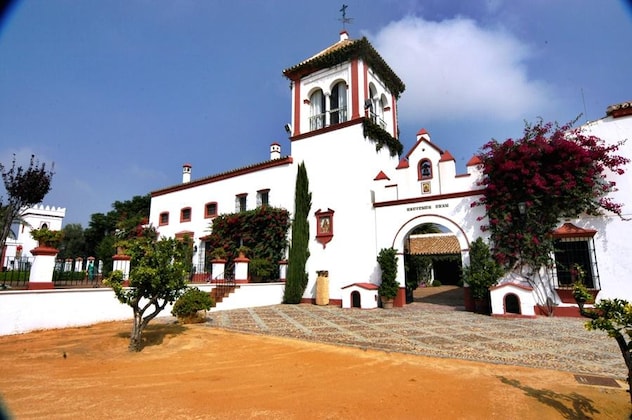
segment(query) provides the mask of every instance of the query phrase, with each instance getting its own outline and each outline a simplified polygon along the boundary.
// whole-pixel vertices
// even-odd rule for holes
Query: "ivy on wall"
[[[363,118],[363,134],[365,138],[368,138],[376,144],[376,151],[380,151],[385,145],[389,150],[391,157],[400,156],[403,152],[403,145],[377,124],[372,121],[368,118]]]

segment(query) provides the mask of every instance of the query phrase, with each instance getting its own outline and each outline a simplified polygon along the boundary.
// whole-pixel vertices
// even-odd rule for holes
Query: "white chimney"
[[[191,179],[191,170],[192,166],[190,164],[186,163],[185,163],[182,168],[182,183],[189,183]]]
[[[281,155],[281,145],[275,142],[270,145],[270,160],[280,159]]]

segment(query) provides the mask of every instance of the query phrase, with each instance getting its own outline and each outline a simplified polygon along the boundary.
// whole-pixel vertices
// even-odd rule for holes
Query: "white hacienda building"
[[[467,264],[470,242],[483,234],[478,218],[483,215],[481,207],[470,207],[480,196],[478,159],[471,158],[465,173],[457,173],[455,160],[450,153],[434,144],[426,130],[421,129],[412,148],[404,153],[398,140],[397,100],[404,89],[403,83],[365,38],[352,41],[344,30],[338,42],[308,59],[283,71],[291,83],[291,122],[287,127],[291,143],[291,155],[282,155],[279,143],[270,145],[270,160],[222,173],[193,179],[191,165],[184,164],[182,183],[152,192],[150,220],[162,236],[194,238],[194,265],[207,266],[209,250],[205,241],[213,218],[218,215],[252,209],[262,204],[294,210],[294,189],[298,164],[305,162],[312,199],[310,222],[310,256],[307,262],[309,281],[303,299],[306,303],[316,300],[317,271],[328,271],[330,305],[349,305],[351,293],[375,292],[372,286],[380,283],[380,271],[376,259],[381,248],[393,247],[400,252],[398,278],[401,288],[395,306],[405,304],[405,254],[412,253],[432,255],[449,254],[457,256],[458,263],[435,269],[435,276],[444,284],[457,284],[460,263]],[[632,298],[632,285],[626,280],[627,256],[632,254],[629,239],[632,224],[613,217],[560,221],[560,242],[578,244],[575,257],[589,262],[596,288],[601,288],[600,296]],[[519,280],[509,277],[492,292],[493,313],[531,315],[535,312],[535,293]],[[608,117],[583,127],[602,138],[617,141],[632,133],[632,113],[629,107],[608,110]],[[621,190],[613,198],[625,204],[624,213],[630,217],[631,176],[627,174],[616,180]],[[417,227],[429,223],[439,225],[444,233],[427,238],[412,235]],[[562,313],[565,304],[558,296],[552,295]],[[623,154],[632,156],[632,144],[626,144]],[[565,282],[561,274],[557,281]]]
[[[30,251],[38,246],[37,241],[32,238],[30,234],[31,230],[45,227],[51,230],[61,230],[64,217],[66,212],[65,208],[43,205],[37,205],[24,209],[20,215],[20,222],[13,225],[11,233],[2,251],[2,270],[18,269],[19,264],[33,257]]]

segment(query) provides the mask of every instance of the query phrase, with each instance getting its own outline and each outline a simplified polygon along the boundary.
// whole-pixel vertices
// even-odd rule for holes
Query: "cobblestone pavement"
[[[507,319],[475,314],[451,307],[415,302],[403,308],[363,310],[307,304],[293,305],[281,305],[214,312],[210,312],[209,326],[240,332],[276,336],[355,347],[436,357],[450,358],[556,370],[582,374],[612,377],[623,381],[627,375],[625,364],[615,341],[602,331],[587,331],[583,326],[586,320],[577,318],[563,318]]]

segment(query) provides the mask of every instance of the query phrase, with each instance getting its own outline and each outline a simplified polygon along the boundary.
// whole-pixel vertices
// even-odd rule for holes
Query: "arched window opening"
[[[347,88],[345,82],[339,82],[333,87],[330,98],[330,125],[336,124],[347,121]]]
[[[322,90],[319,89],[313,93],[310,97],[310,129],[311,131],[323,128],[325,125],[325,97],[323,94]]]
[[[429,159],[422,159],[419,164],[418,169],[418,178],[419,180],[430,179],[433,177],[432,172],[432,165]]]

